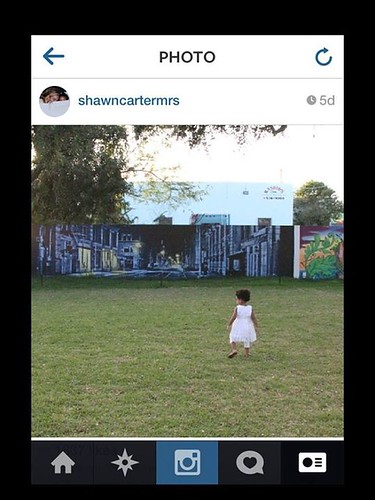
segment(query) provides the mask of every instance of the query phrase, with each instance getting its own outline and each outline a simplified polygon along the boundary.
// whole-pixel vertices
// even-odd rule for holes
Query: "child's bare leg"
[[[229,359],[230,358],[234,357],[237,353],[237,349],[236,342],[232,342],[230,343],[231,347],[231,351],[228,355]]]
[[[244,342],[244,353],[245,357],[248,357],[249,356],[250,352],[251,343],[249,342]]]

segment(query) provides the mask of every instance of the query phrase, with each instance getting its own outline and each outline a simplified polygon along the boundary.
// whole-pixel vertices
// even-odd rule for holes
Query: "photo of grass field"
[[[343,437],[343,280],[316,281],[274,277],[266,278],[233,277],[192,280],[159,281],[112,278],[51,276],[44,279],[33,278],[32,286],[32,437]],[[235,305],[234,294],[237,288],[250,288],[251,302],[259,320],[259,335],[248,359],[241,352],[234,359],[228,359],[229,345],[226,325]]]

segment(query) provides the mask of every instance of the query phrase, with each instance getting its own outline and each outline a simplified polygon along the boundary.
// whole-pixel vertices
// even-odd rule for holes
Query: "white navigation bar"
[[[344,37],[340,35],[264,35],[260,36],[244,35],[177,35],[173,36],[161,35],[134,35],[130,36],[98,35],[33,35],[32,40],[32,78],[130,78],[257,78],[343,78],[343,51]]]

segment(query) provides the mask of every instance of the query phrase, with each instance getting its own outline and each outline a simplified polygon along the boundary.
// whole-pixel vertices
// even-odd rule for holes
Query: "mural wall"
[[[299,226],[299,246],[298,259],[299,268],[298,277],[317,280],[324,279],[344,278],[344,231],[343,226]]]
[[[32,231],[32,269],[34,274],[49,275],[98,275],[135,277],[197,278],[221,276],[244,276],[255,277],[282,276],[316,280],[344,278],[344,226],[262,226],[214,224],[170,225],[72,225],[58,224],[54,226],[34,225]]]
[[[139,277],[150,277],[162,274],[168,277],[181,277],[188,278],[241,275],[246,276],[293,276],[293,226],[237,226],[222,224],[176,225],[73,225],[59,224],[54,226],[34,225],[32,231],[33,261],[32,265],[34,274],[51,275],[55,274],[66,275],[97,275]]]

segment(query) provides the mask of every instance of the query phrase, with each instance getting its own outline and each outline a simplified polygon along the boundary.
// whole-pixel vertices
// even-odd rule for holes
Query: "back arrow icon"
[[[54,49],[52,46],[43,56],[48,63],[52,65],[54,64],[52,58],[64,58],[65,56],[61,54],[51,54],[51,53]]]
[[[330,57],[324,62],[321,61],[319,57],[322,53],[324,54],[328,52],[328,49],[324,47],[324,48],[318,51],[315,56],[316,62],[320,65],[321,65],[325,66],[330,64],[332,60],[332,56],[328,56]]]

